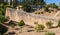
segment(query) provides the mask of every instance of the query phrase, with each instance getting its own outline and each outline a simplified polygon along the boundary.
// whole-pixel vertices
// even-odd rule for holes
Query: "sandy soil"
[[[44,31],[42,32],[35,32],[33,27],[32,29],[31,26],[24,26],[22,29],[22,33],[20,27],[17,26],[14,28],[9,27],[9,29],[7,33],[9,32],[13,32],[13,30],[16,34],[14,35],[43,35],[47,32],[45,31],[50,32],[54,32],[55,34],[56,35],[60,35],[60,28],[56,28],[48,29],[44,29]],[[19,28],[19,30],[16,30],[14,29]],[[31,30],[30,31],[30,32],[27,31]]]

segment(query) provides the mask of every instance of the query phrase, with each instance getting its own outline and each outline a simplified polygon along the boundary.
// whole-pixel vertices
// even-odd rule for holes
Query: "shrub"
[[[58,27],[60,27],[60,20],[58,20]]]
[[[26,25],[25,24],[23,20],[22,20],[17,24],[20,26]]]
[[[5,16],[1,15],[0,16],[0,22],[2,23],[8,21],[8,20]]]
[[[37,24],[36,24],[35,28],[36,32],[42,31],[45,27],[43,26],[45,25]]]
[[[51,21],[49,22],[46,23],[46,24],[48,28],[51,28],[53,24]]]
[[[52,12],[47,8],[49,7],[45,7],[45,11],[49,12],[50,13]]]
[[[55,35],[55,33],[51,33],[47,32],[47,33],[44,34],[46,35]]]
[[[23,20],[22,20],[17,24],[20,26],[21,30],[22,33],[22,28],[25,24]]]
[[[8,31],[8,28],[0,24],[0,34],[3,34]]]

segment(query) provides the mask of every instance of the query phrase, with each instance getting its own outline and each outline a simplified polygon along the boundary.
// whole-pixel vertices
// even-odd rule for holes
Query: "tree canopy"
[[[6,3],[3,4],[2,2],[0,5],[0,14],[5,15],[6,7],[7,9],[8,4]]]
[[[49,6],[52,8],[58,8],[58,7],[55,3],[51,3]]]
[[[27,2],[33,5],[44,5],[45,3],[45,1],[43,0],[29,0],[31,1],[27,0],[24,0],[21,2],[26,3]]]
[[[1,24],[0,25],[0,34],[5,34],[3,33],[7,32],[8,28],[4,26]]]
[[[2,23],[8,21],[8,20],[5,16],[1,15],[0,16],[0,22]]]

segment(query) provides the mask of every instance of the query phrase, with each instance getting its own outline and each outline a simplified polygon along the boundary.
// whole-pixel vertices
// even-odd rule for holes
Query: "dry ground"
[[[13,30],[16,34],[14,35],[43,35],[47,32],[45,31],[50,32],[54,32],[55,34],[56,35],[60,35],[60,28],[56,28],[48,29],[44,29],[44,31],[42,32],[35,32],[33,27],[32,29],[31,26],[24,26],[22,29],[22,33],[20,27],[17,26],[14,28],[9,27],[9,29],[7,33],[9,32],[13,32]],[[17,31],[16,28],[19,28]],[[29,32],[29,30],[30,30],[30,31]]]

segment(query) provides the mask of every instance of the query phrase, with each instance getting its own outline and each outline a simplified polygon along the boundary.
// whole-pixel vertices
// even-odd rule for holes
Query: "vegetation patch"
[[[26,25],[25,24],[23,20],[22,20],[17,24],[20,26]]]
[[[49,32],[45,33],[45,35],[55,35],[55,33],[52,33]]]
[[[58,27],[60,27],[60,20],[58,20]]]
[[[50,21],[51,22],[47,22],[46,25],[48,28],[52,28],[53,23]]]
[[[8,20],[5,16],[1,15],[0,16],[0,22],[2,23],[8,21]]]
[[[46,27],[44,25],[40,24],[37,23],[35,27],[35,31],[37,32],[41,31]]]
[[[8,28],[0,24],[0,34],[3,34],[8,31]]]
[[[20,26],[21,30],[22,33],[22,28],[25,24],[23,20],[22,19],[19,23],[18,21],[18,26]]]

